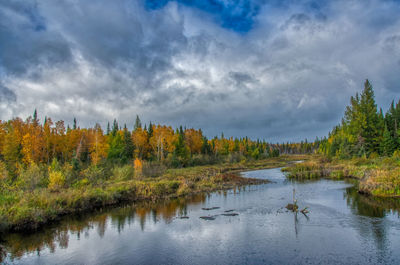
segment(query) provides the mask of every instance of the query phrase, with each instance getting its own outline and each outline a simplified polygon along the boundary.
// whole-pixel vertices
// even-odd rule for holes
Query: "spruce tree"
[[[365,86],[360,99],[360,111],[357,118],[361,128],[360,132],[360,136],[364,139],[366,152],[369,154],[373,152],[377,152],[379,149],[380,133],[381,129],[381,124],[377,110],[377,106],[375,102],[373,89],[370,83],[367,78]]]
[[[38,125],[39,121],[37,115],[37,111],[35,108],[33,116],[33,123],[36,127]]]
[[[111,130],[110,128],[110,124],[108,121],[107,126],[107,130],[106,134],[109,135]]]
[[[381,148],[382,150],[383,155],[390,156],[392,155],[395,149],[395,142],[387,126],[385,124],[383,135],[383,141],[381,142],[382,146]]]
[[[134,131],[139,130],[137,129],[142,128],[142,124],[140,119],[138,115],[136,115],[136,118],[134,126]]]
[[[119,129],[118,122],[117,123],[116,119],[114,119],[113,124],[112,130],[111,133],[114,137]]]
[[[151,120],[149,125],[148,132],[148,138],[151,138],[153,135],[153,126]]]
[[[124,149],[122,157],[122,160],[126,161],[133,158],[134,146],[131,135],[130,131],[127,128],[125,124],[124,129]]]

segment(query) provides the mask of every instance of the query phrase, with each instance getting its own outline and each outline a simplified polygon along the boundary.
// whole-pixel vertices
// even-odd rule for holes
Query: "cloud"
[[[93,126],[97,121],[103,125],[114,118],[131,126],[137,113],[146,121],[201,128],[208,136],[219,135],[223,130],[226,136],[248,136],[275,141],[297,140],[326,135],[331,128],[339,122],[350,96],[362,89],[363,80],[369,77],[375,87],[378,104],[386,108],[392,99],[400,96],[400,19],[397,15],[400,10],[400,3],[392,1],[324,1],[317,4],[313,1],[241,1],[237,10],[231,1],[213,1],[218,6],[210,8],[211,1],[165,1],[160,5],[150,5],[155,1],[99,1],[18,1],[0,4],[0,75],[2,79],[0,97],[8,99],[0,101],[1,119],[29,115],[38,107],[39,114],[71,122],[75,115],[82,126]],[[228,25],[236,15],[248,23],[246,27]]]
[[[11,102],[16,101],[16,97],[13,91],[12,91],[6,87],[0,84],[0,102]]]
[[[196,0],[192,1],[182,0],[161,0],[163,1],[155,0],[147,0],[145,3],[146,7],[151,10],[163,8],[168,2],[176,2],[186,6],[198,9],[211,14],[214,20],[223,27],[229,29],[239,32],[246,32],[252,29],[255,19],[258,14],[263,2],[258,0],[253,1],[245,0]]]

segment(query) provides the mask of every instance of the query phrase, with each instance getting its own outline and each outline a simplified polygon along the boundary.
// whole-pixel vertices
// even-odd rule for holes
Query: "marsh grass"
[[[310,160],[303,163],[295,164],[292,165],[283,169],[286,173],[288,178],[303,180],[306,179],[313,179],[324,178],[339,179],[350,178],[358,180],[358,184],[359,192],[381,197],[400,197],[400,159],[398,156],[388,157],[362,158],[356,158],[343,160],[339,159],[327,159],[323,157],[314,156]]]
[[[36,229],[43,225],[57,220],[62,216],[91,210],[109,205],[115,205],[128,202],[151,200],[181,196],[201,192],[208,192],[232,188],[242,185],[258,184],[266,181],[240,177],[237,172],[247,170],[265,168],[281,167],[293,160],[303,160],[304,156],[286,156],[262,160],[249,161],[241,163],[230,163],[207,166],[200,166],[174,169],[158,168],[148,173],[135,175],[134,166],[115,166],[109,170],[99,167],[89,167],[78,175],[71,173],[68,166],[66,169],[56,168],[51,171],[36,169],[32,169],[34,181],[28,184],[22,183],[26,189],[10,186],[3,182],[0,183],[0,231],[15,230],[27,230]],[[37,180],[49,178],[51,176],[49,183],[40,184]],[[48,176],[38,175],[39,171]]]

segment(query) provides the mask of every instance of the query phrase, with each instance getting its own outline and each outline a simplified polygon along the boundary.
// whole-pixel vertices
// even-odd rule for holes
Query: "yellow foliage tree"
[[[133,142],[135,146],[136,147],[135,152],[136,157],[142,158],[146,158],[149,147],[148,142],[148,135],[147,131],[142,129],[143,128],[139,128],[133,132],[132,137]]]
[[[173,129],[170,127],[158,125],[157,126],[153,126],[153,135],[149,140],[149,142],[153,152],[157,155],[157,159],[158,161],[163,160],[166,154],[169,153],[173,152],[175,148],[175,145],[173,144],[175,140],[174,133]]]
[[[93,165],[97,165],[101,160],[106,158],[107,156],[109,146],[106,138],[103,134],[103,132],[100,126],[96,125],[94,130],[89,130],[89,149],[91,161]]]
[[[50,171],[49,174],[49,181],[48,188],[52,190],[58,190],[62,188],[65,184],[65,177],[62,173],[61,171]]]
[[[185,142],[189,149],[191,153],[191,154],[200,153],[203,142],[203,136],[201,132],[201,131],[193,129],[186,129],[185,132]]]
[[[142,173],[143,164],[141,160],[137,158],[134,160],[134,164],[135,174],[136,176],[140,176]]]

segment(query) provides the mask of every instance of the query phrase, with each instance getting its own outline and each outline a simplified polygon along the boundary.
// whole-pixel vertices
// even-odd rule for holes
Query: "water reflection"
[[[384,217],[388,214],[391,214],[395,212],[399,217],[400,204],[400,200],[397,198],[380,198],[369,196],[364,195],[360,195],[355,187],[351,187],[346,189],[344,196],[348,204],[352,210],[354,214],[363,216],[372,217],[380,217],[380,218]]]
[[[2,250],[0,244],[0,263],[4,260],[7,251],[11,261],[24,255],[36,253],[39,257],[43,249],[49,249],[50,253],[54,253],[57,247],[63,249],[68,248],[70,236],[74,236],[78,241],[82,235],[87,238],[92,230],[96,231],[100,238],[104,237],[107,227],[108,222],[120,233],[123,231],[125,226],[133,224],[135,220],[138,220],[142,231],[145,229],[146,223],[151,220],[155,224],[162,220],[166,223],[170,223],[174,218],[187,215],[187,204],[192,206],[204,203],[209,195],[204,193],[183,198],[176,198],[161,202],[144,202],[133,205],[129,205],[122,207],[101,210],[93,214],[88,214],[67,218],[49,228],[46,228],[33,233],[15,233],[7,234],[3,237],[6,247]],[[226,192],[221,193],[226,196]]]
[[[400,204],[400,200],[393,198],[378,198],[364,195],[360,195],[355,187],[351,187],[346,189],[344,196],[358,223],[358,230],[361,236],[366,240],[372,237],[375,243],[377,251],[376,255],[380,264],[386,263],[386,257],[390,256],[390,241],[388,233],[391,226],[389,221],[384,218],[388,215],[397,214],[399,217]],[[372,219],[367,219],[364,217],[371,217]]]
[[[31,234],[6,234],[0,244],[0,261],[30,263],[96,263],[96,259],[81,260],[82,248],[87,248],[104,263],[109,263],[103,259],[105,250],[112,261],[118,258],[119,262],[155,263],[163,261],[167,257],[170,263],[187,263],[185,259],[196,257],[196,263],[288,263],[350,263],[349,257],[356,264],[366,260],[373,263],[389,263],[394,255],[393,250],[400,246],[400,242],[395,237],[400,234],[399,212],[400,204],[399,199],[381,199],[360,195],[355,188],[339,181],[288,181],[279,170],[265,170],[245,173],[250,177],[267,178],[272,179],[274,183],[208,194],[198,194],[190,197],[173,199],[161,202],[147,202],[110,209],[104,209],[92,214],[64,218],[61,222]],[[292,189],[296,187],[296,197],[299,201],[300,208],[310,207],[311,212],[307,215],[285,211],[286,204],[292,202]],[[220,216],[213,221],[200,220],[199,217],[207,214]],[[221,215],[227,210],[234,209],[240,215],[231,217]],[[205,207],[222,206],[219,210],[209,211],[201,210]],[[37,256],[46,256],[46,259],[38,260]],[[7,249],[2,251],[1,243]],[[400,257],[396,256],[395,261],[400,261]]]

